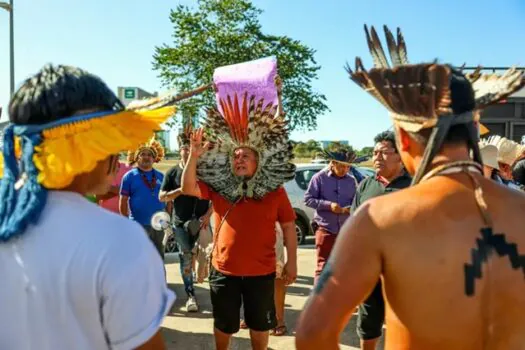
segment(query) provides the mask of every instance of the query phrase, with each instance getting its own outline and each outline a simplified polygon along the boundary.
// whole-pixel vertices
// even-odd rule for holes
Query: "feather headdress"
[[[498,162],[500,162],[508,165],[512,165],[517,158],[522,155],[524,150],[522,146],[518,143],[501,136],[497,135],[493,135],[482,141],[486,144],[495,146],[498,150]]]
[[[207,140],[211,142],[212,146],[199,160],[197,174],[200,180],[208,184],[214,190],[233,203],[241,196],[257,199],[261,199],[268,193],[275,190],[283,184],[295,177],[295,166],[292,162],[293,158],[293,147],[288,138],[287,123],[282,115],[277,114],[278,106],[271,103],[267,103],[262,99],[256,100],[255,95],[249,96],[246,91],[240,100],[237,95],[220,101],[223,113],[216,108],[210,109],[204,124]],[[258,169],[252,178],[248,180],[235,176],[232,167],[233,154],[235,150],[243,147],[250,148],[258,154]]]
[[[333,161],[344,164],[349,165],[351,165],[354,160],[355,160],[356,156],[355,152],[351,151],[341,150],[327,151],[329,150],[322,150],[321,154],[320,155],[321,158],[329,161]]]
[[[152,152],[155,164],[163,160],[165,155],[165,150],[161,143],[153,137],[148,141],[140,145],[136,150],[129,150],[127,158],[128,158],[128,165],[132,165],[137,162],[138,157],[140,153],[146,150]]]
[[[454,115],[451,105],[451,98],[450,83],[453,72],[451,66],[432,63],[410,65],[407,56],[406,44],[400,30],[397,30],[397,41],[385,25],[384,28],[392,67],[389,63],[377,34],[373,26],[370,34],[365,24],[365,31],[369,48],[375,65],[373,69],[366,71],[359,57],[355,59],[355,66],[353,70],[347,65],[347,71],[354,82],[373,96],[388,109],[395,124],[409,132],[418,132],[426,128],[433,128],[422,164],[413,179],[413,183],[419,182],[429,164],[441,146],[450,127],[455,124],[465,124],[473,126],[478,114],[473,111],[468,111],[459,115]],[[499,77],[483,78],[479,72],[469,78],[470,83],[478,84],[475,97],[476,103],[475,109],[479,109],[503,99],[525,85],[525,78],[513,70]],[[469,140],[470,145],[473,149],[475,159],[481,163],[481,158],[476,140]]]
[[[174,103],[195,94],[195,91],[175,96],[168,95],[163,97],[137,102],[125,109],[119,100],[114,109],[62,118],[44,124],[10,125],[4,129],[3,159],[0,159],[0,173],[2,177],[0,186],[0,241],[6,241],[23,233],[29,224],[36,224],[45,205],[48,189],[63,189],[70,185],[76,176],[92,171],[100,161],[129,149],[134,149],[149,139],[156,130],[161,130],[160,125],[176,113]],[[90,74],[72,67],[66,68],[86,76]],[[42,88],[37,85],[43,83],[36,83],[33,88]],[[61,65],[58,70],[66,70]]]

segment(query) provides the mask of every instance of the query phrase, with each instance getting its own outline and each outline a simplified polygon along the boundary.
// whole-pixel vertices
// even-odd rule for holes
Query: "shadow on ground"
[[[212,334],[202,333],[198,333],[182,332],[172,329],[162,327],[162,333],[168,348],[190,350],[215,350],[214,338]],[[251,349],[251,344],[249,339],[241,338],[233,336],[231,341],[230,350],[242,350]],[[278,350],[273,348],[269,347],[268,350]]]

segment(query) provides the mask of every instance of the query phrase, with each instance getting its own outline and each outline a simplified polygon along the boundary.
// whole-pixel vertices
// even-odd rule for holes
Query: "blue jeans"
[[[186,292],[188,296],[194,296],[193,268],[192,261],[193,254],[192,251],[198,238],[198,235],[193,236],[185,230],[183,226],[178,225],[173,227],[174,232],[179,251],[180,269],[181,274]]]

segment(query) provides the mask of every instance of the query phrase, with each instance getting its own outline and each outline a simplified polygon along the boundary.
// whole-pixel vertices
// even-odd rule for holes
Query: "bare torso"
[[[381,231],[380,235],[383,264],[382,269],[387,306],[386,319],[387,324],[386,349],[441,349],[453,350],[506,349],[525,349],[525,266],[513,269],[508,255],[489,259],[492,273],[488,274],[488,263],[482,263],[481,278],[475,278],[474,296],[467,296],[465,288],[465,264],[472,264],[472,251],[477,248],[476,239],[482,239],[480,229],[486,226],[477,207],[471,182],[465,173],[450,176],[433,178],[415,187],[381,198],[371,206],[370,214]],[[521,258],[521,264],[525,265],[525,194],[505,188],[476,174],[481,184],[493,223],[494,234],[503,233],[507,243],[515,243]]]

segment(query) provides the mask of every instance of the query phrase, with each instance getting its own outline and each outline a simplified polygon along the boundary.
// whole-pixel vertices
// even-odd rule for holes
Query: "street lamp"
[[[14,0],[10,0],[9,3],[5,2],[0,2],[0,8],[1,8],[9,12],[10,16],[9,15],[10,21],[10,93],[12,97],[14,90],[14,41],[13,8],[14,10],[13,4]]]

